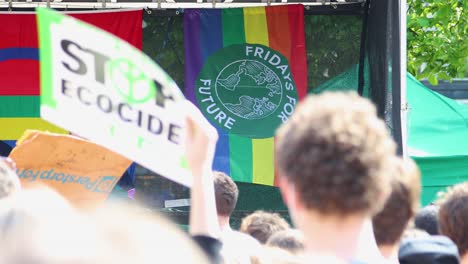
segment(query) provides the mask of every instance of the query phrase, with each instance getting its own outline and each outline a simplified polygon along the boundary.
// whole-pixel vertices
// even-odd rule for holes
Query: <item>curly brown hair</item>
[[[217,171],[213,171],[214,179],[214,185],[216,206],[217,210],[217,214],[223,216],[230,216],[234,210],[236,206],[238,198],[239,192],[237,185],[234,182],[227,174]]]
[[[378,245],[394,245],[398,243],[409,222],[414,216],[419,208],[421,188],[421,179],[420,172],[416,164],[411,159],[405,160],[399,158],[395,158],[395,172],[394,177],[392,180],[392,191],[383,208],[373,219],[373,228],[376,241]]]
[[[290,228],[289,224],[278,214],[274,213],[271,213],[259,210],[249,215],[242,219],[242,222],[240,227],[240,231],[244,233],[248,234],[258,240],[260,243],[265,244],[270,237],[276,232],[286,230]]]
[[[312,95],[300,102],[290,120],[282,125],[277,132],[276,156],[276,163],[281,177],[286,177],[294,186],[305,206],[323,214],[336,215],[348,215],[358,213],[368,213],[373,215],[381,209],[389,190],[389,183],[390,177],[388,172],[392,165],[388,158],[395,155],[395,144],[388,134],[384,122],[377,117],[374,105],[369,101],[360,97],[355,93],[324,93],[320,95]]]
[[[458,184],[448,189],[448,191],[438,200],[438,204],[440,204],[440,208],[438,213],[439,227],[441,234],[449,237],[457,245],[460,255],[461,256],[468,253],[468,182]]]

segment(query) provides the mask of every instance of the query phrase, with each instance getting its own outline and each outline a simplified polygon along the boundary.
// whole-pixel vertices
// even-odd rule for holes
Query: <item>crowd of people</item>
[[[62,196],[47,188],[22,190],[12,162],[3,158],[0,163],[0,263],[24,264],[29,263],[73,264],[110,263],[114,264],[147,263],[334,263],[409,263],[468,263],[468,183],[456,184],[431,205],[420,209],[421,177],[415,162],[397,156],[395,144],[389,134],[383,121],[377,117],[375,108],[371,102],[353,93],[326,93],[308,97],[299,103],[290,119],[277,129],[275,145],[275,161],[281,193],[291,215],[292,223],[288,223],[279,214],[259,210],[244,218],[238,231],[230,227],[230,216],[235,209],[239,193],[237,186],[228,175],[211,169],[217,140],[217,132],[194,105],[187,103],[186,159],[193,177],[190,194],[191,202],[189,231],[185,233],[168,220],[138,206],[107,203],[94,210],[84,211],[73,208]]]

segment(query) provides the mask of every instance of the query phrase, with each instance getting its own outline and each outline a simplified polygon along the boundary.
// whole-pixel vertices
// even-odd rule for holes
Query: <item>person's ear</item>
[[[288,181],[285,177],[279,177],[278,184],[283,200],[288,208],[294,210],[297,206],[297,195],[295,191],[294,185]]]

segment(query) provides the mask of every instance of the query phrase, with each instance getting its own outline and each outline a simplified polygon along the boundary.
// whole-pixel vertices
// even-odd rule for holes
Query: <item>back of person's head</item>
[[[439,225],[439,229],[442,234],[452,239],[457,246],[461,257],[462,256],[468,253],[468,182],[458,184],[448,189],[447,193],[439,199],[440,208],[438,213]]]
[[[37,263],[59,264],[63,263],[84,264],[92,264],[102,262],[100,256],[98,235],[92,224],[79,216],[63,197],[50,190],[41,189],[39,190],[24,190],[15,197],[11,207],[0,214],[0,263],[18,264]]]
[[[255,211],[255,212],[243,218],[241,224],[240,231],[250,235],[259,241],[260,243],[265,244],[269,237],[275,233],[279,231],[286,230],[290,227],[288,223],[279,215],[275,213],[271,213],[263,211]]]
[[[231,215],[235,208],[238,199],[239,191],[237,186],[231,178],[223,172],[215,171],[214,174],[214,183],[216,206],[218,215],[228,217]]]
[[[401,237],[409,222],[415,214],[419,206],[420,201],[421,183],[419,170],[416,165],[411,159],[405,160],[398,158],[394,158],[395,164],[394,176],[391,182],[391,193],[385,204],[383,209],[373,218],[373,228],[376,241],[379,246],[386,245],[395,245],[399,242]]]
[[[111,257],[109,263],[136,263],[141,264],[164,263],[209,263],[206,257],[188,236],[166,219],[154,213],[125,205],[116,204],[116,205],[103,208],[91,215],[91,219],[95,222],[103,241],[102,253]]]
[[[343,216],[360,215],[373,215],[381,209],[390,191],[389,186],[390,176],[388,172],[391,167],[388,158],[395,155],[395,144],[390,137],[383,121],[378,118],[375,107],[370,101],[360,97],[355,93],[325,93],[309,96],[298,104],[295,111],[288,121],[279,128],[277,135],[275,156],[281,178],[283,194],[285,189],[291,189],[303,208],[325,215]]]
[[[19,264],[118,264],[137,263],[142,264],[159,263],[208,263],[205,257],[182,232],[178,230],[165,220],[139,215],[134,212],[123,207],[107,208],[100,208],[95,214],[85,215],[76,211],[59,195],[49,190],[29,190],[20,192],[9,210],[5,210],[0,213],[0,263]]]
[[[275,233],[267,240],[266,245],[272,247],[277,247],[292,253],[296,253],[304,251],[305,247],[304,242],[304,235],[300,231],[293,229],[286,229],[288,230],[279,231]]]
[[[3,199],[9,197],[18,192],[20,188],[20,184],[19,177],[16,175],[13,161],[11,159],[7,158],[0,157],[0,199]]]
[[[444,236],[430,236],[425,238],[409,239],[402,241],[398,254],[399,263],[402,264],[460,264],[458,251],[456,245],[448,238]]]
[[[434,204],[432,204],[424,207],[417,212],[415,218],[414,223],[417,228],[425,231],[431,235],[437,235],[439,234],[438,225],[438,214],[439,206]]]

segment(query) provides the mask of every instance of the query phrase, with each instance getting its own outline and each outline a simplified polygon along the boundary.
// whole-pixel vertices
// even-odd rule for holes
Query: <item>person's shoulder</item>
[[[457,247],[452,240],[447,237],[443,236],[429,236],[431,237],[419,238],[414,238],[406,239],[401,243],[399,251],[399,258],[400,262],[409,263],[432,263],[436,259],[444,258],[444,262],[439,263],[450,263],[459,264],[459,256]]]
[[[221,240],[225,243],[238,243],[242,245],[260,247],[260,243],[254,238],[249,235],[243,233],[238,231],[233,230],[229,230],[222,233]]]
[[[251,263],[251,257],[255,255],[260,251],[262,247],[258,241],[252,237],[246,234],[242,233],[238,231],[230,230],[224,230],[221,235],[221,241],[223,242],[223,246],[221,250],[221,254],[227,262],[231,263]]]
[[[209,236],[201,235],[193,235],[192,239],[206,255],[209,259],[211,264],[212,263],[222,263],[221,258],[222,260],[221,254],[222,242],[219,240],[215,238]]]

